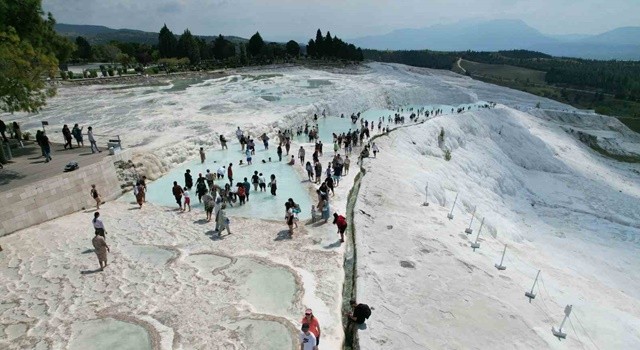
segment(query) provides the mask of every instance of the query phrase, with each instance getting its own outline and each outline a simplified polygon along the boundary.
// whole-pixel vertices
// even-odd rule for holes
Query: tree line
[[[640,61],[622,61],[614,60],[604,61],[562,57],[555,57],[539,52],[524,50],[509,50],[494,52],[463,51],[457,52],[440,52],[425,50],[395,51],[364,50],[365,58],[377,61],[399,63],[415,66],[438,69],[451,69],[452,65],[460,58],[471,61],[489,64],[502,64],[522,67],[546,72],[545,81],[549,84],[557,86],[592,90],[601,93],[613,94],[618,99],[640,102]]]

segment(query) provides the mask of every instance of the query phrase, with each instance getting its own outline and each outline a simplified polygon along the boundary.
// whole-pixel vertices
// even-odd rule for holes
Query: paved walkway
[[[109,155],[106,149],[101,153],[92,154],[89,146],[65,150],[62,144],[54,144],[51,146],[52,152],[52,161],[45,163],[45,159],[41,155],[41,151],[38,145],[34,143],[27,143],[24,148],[12,149],[13,158],[8,164],[4,164],[4,168],[0,170],[0,192],[10,189],[22,186],[55,176],[63,173],[65,165],[72,161],[77,162],[81,168],[100,161],[105,157]]]

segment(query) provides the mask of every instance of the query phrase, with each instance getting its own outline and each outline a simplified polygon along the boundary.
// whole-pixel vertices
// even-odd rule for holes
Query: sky
[[[43,7],[46,12],[52,12],[58,23],[103,25],[113,28],[122,28],[158,31],[165,22],[174,33],[179,34],[186,28],[199,35],[212,35],[221,34],[248,37],[258,30],[265,39],[302,39],[312,37],[318,27],[346,39],[370,35],[384,34],[396,29],[409,28],[422,28],[437,24],[453,23],[466,20],[519,19],[546,34],[595,34],[625,26],[640,26],[640,0],[404,0],[172,0],[43,0]]]

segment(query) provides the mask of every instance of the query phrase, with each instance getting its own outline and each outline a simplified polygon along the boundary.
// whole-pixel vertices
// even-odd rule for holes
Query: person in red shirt
[[[230,163],[227,169],[227,173],[228,179],[231,185],[233,185],[233,176],[232,163]]]
[[[311,309],[306,309],[305,314],[302,320],[301,321],[302,324],[308,324],[309,326],[309,331],[315,335],[316,339],[316,346],[319,345],[320,337],[321,333],[319,323],[317,319],[313,314]]]
[[[333,214],[334,218],[333,224],[336,224],[338,228],[338,234],[339,232],[341,238],[340,241],[344,243],[344,232],[346,231],[347,227],[347,222],[345,217],[336,213]]]

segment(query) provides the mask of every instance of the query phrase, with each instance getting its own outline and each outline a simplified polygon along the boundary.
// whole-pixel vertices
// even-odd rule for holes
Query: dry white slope
[[[637,165],[622,164],[601,157],[567,133],[553,113],[535,112],[536,116],[499,105],[496,109],[467,112],[461,115],[436,117],[422,125],[401,129],[376,140],[381,150],[377,158],[364,161],[366,172],[355,209],[358,300],[375,308],[366,329],[359,331],[361,349],[438,349],[447,348],[510,349],[571,348],[628,349],[640,347],[640,282],[636,270],[640,263],[640,184]],[[560,323],[566,303],[574,305],[572,323],[564,325],[570,339],[560,342],[551,335],[551,327]],[[536,288],[537,298],[530,304],[523,294],[532,285],[537,269],[541,269],[542,283]],[[470,247],[482,217],[486,217],[479,248],[474,253]],[[499,272],[494,267],[505,243],[509,245],[505,271]],[[473,236],[463,234],[475,205],[477,210]],[[460,193],[453,221],[446,219],[456,192]],[[429,181],[431,206],[424,208],[424,185]],[[598,124],[597,119],[619,126],[612,118],[593,116],[588,122]],[[442,127],[446,131],[444,144],[438,145],[437,135]],[[443,159],[443,149],[451,149],[452,159],[448,162]],[[574,120],[574,124],[588,123],[585,117]],[[599,128],[610,130],[601,122]]]

